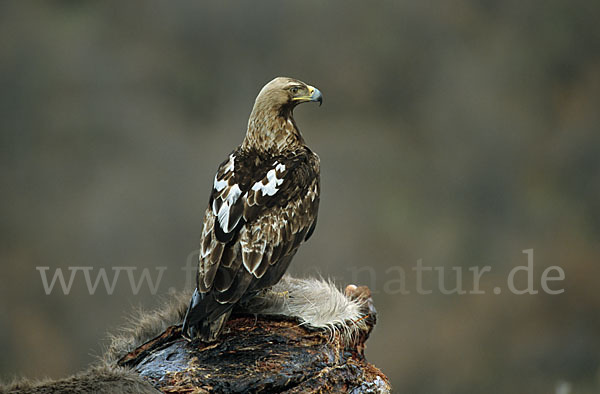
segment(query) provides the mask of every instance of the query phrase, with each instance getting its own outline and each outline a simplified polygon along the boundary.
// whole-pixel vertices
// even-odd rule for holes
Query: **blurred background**
[[[203,214],[216,167],[242,139],[253,101],[261,87],[276,75],[292,76],[316,86],[324,93],[324,106],[302,105],[294,115],[310,147],[322,157],[322,196],[318,229],[296,257],[291,270],[295,274],[332,277],[342,286],[351,282],[370,286],[380,316],[368,345],[367,358],[389,376],[397,393],[591,393],[600,391],[600,258],[600,2],[587,0],[415,1],[390,2],[249,2],[232,5],[191,1],[106,1],[0,2],[0,175],[1,179],[0,378],[5,381],[15,376],[58,377],[81,370],[103,352],[107,332],[114,332],[137,305],[152,310],[167,293],[186,287],[184,268],[197,248]],[[147,269],[156,282],[158,267],[166,267],[155,296],[146,284],[135,295],[124,271],[109,295],[102,282],[92,296],[80,271],[67,295],[57,286],[47,296],[38,267],[46,266],[49,282],[58,267],[69,277],[68,266],[93,267],[93,280],[100,268],[136,267],[135,276]],[[433,294],[417,295],[413,268],[420,258],[424,266],[445,268],[448,289],[457,281],[452,267],[463,268],[463,288],[473,288],[469,267],[492,267],[480,284],[486,294],[444,295],[436,288],[437,277],[430,273],[424,283]],[[496,285],[505,290],[509,270],[528,262],[524,249],[534,249],[536,295],[494,294]],[[559,265],[567,278],[550,286],[565,293],[550,296],[539,289],[542,271]]]

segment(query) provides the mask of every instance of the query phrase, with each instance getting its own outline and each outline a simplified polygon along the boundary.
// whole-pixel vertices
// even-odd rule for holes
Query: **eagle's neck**
[[[292,109],[278,110],[268,110],[255,107],[250,116],[246,135],[242,144],[242,149],[248,149],[267,150],[276,153],[283,153],[291,151],[295,151],[305,145],[304,140],[294,121]]]

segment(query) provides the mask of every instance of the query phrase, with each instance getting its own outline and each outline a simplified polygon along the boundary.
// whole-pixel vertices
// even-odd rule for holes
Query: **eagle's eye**
[[[298,89],[300,89],[296,86],[294,86],[290,88],[290,92],[294,95],[296,95],[298,93]]]

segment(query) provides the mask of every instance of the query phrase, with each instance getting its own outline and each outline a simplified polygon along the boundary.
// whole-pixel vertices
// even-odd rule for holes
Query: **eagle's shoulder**
[[[272,208],[277,207],[285,207],[296,201],[302,200],[306,195],[311,195],[313,200],[318,197],[319,187],[319,157],[306,147],[294,151],[274,153],[267,150],[245,150],[239,147],[230,154],[220,165],[215,176],[209,203],[209,208],[214,218],[214,226],[217,239],[222,242],[229,242],[235,235],[244,223],[252,222]]]
[[[258,158],[256,162],[257,166],[255,170],[256,177],[247,193],[247,202],[248,208],[255,206],[273,207],[278,206],[282,207],[287,205],[292,201],[302,198],[309,190],[312,184],[319,181],[319,158],[306,147],[300,150]]]

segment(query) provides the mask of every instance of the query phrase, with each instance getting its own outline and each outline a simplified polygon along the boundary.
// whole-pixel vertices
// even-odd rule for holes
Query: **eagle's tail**
[[[214,304],[210,303],[205,294],[200,293],[197,289],[195,289],[184,319],[182,329],[183,336],[192,339],[199,339],[205,342],[210,342],[215,341],[225,325],[231,313],[232,305],[227,305],[219,304],[220,308],[214,308]],[[208,305],[212,304],[212,309]]]

